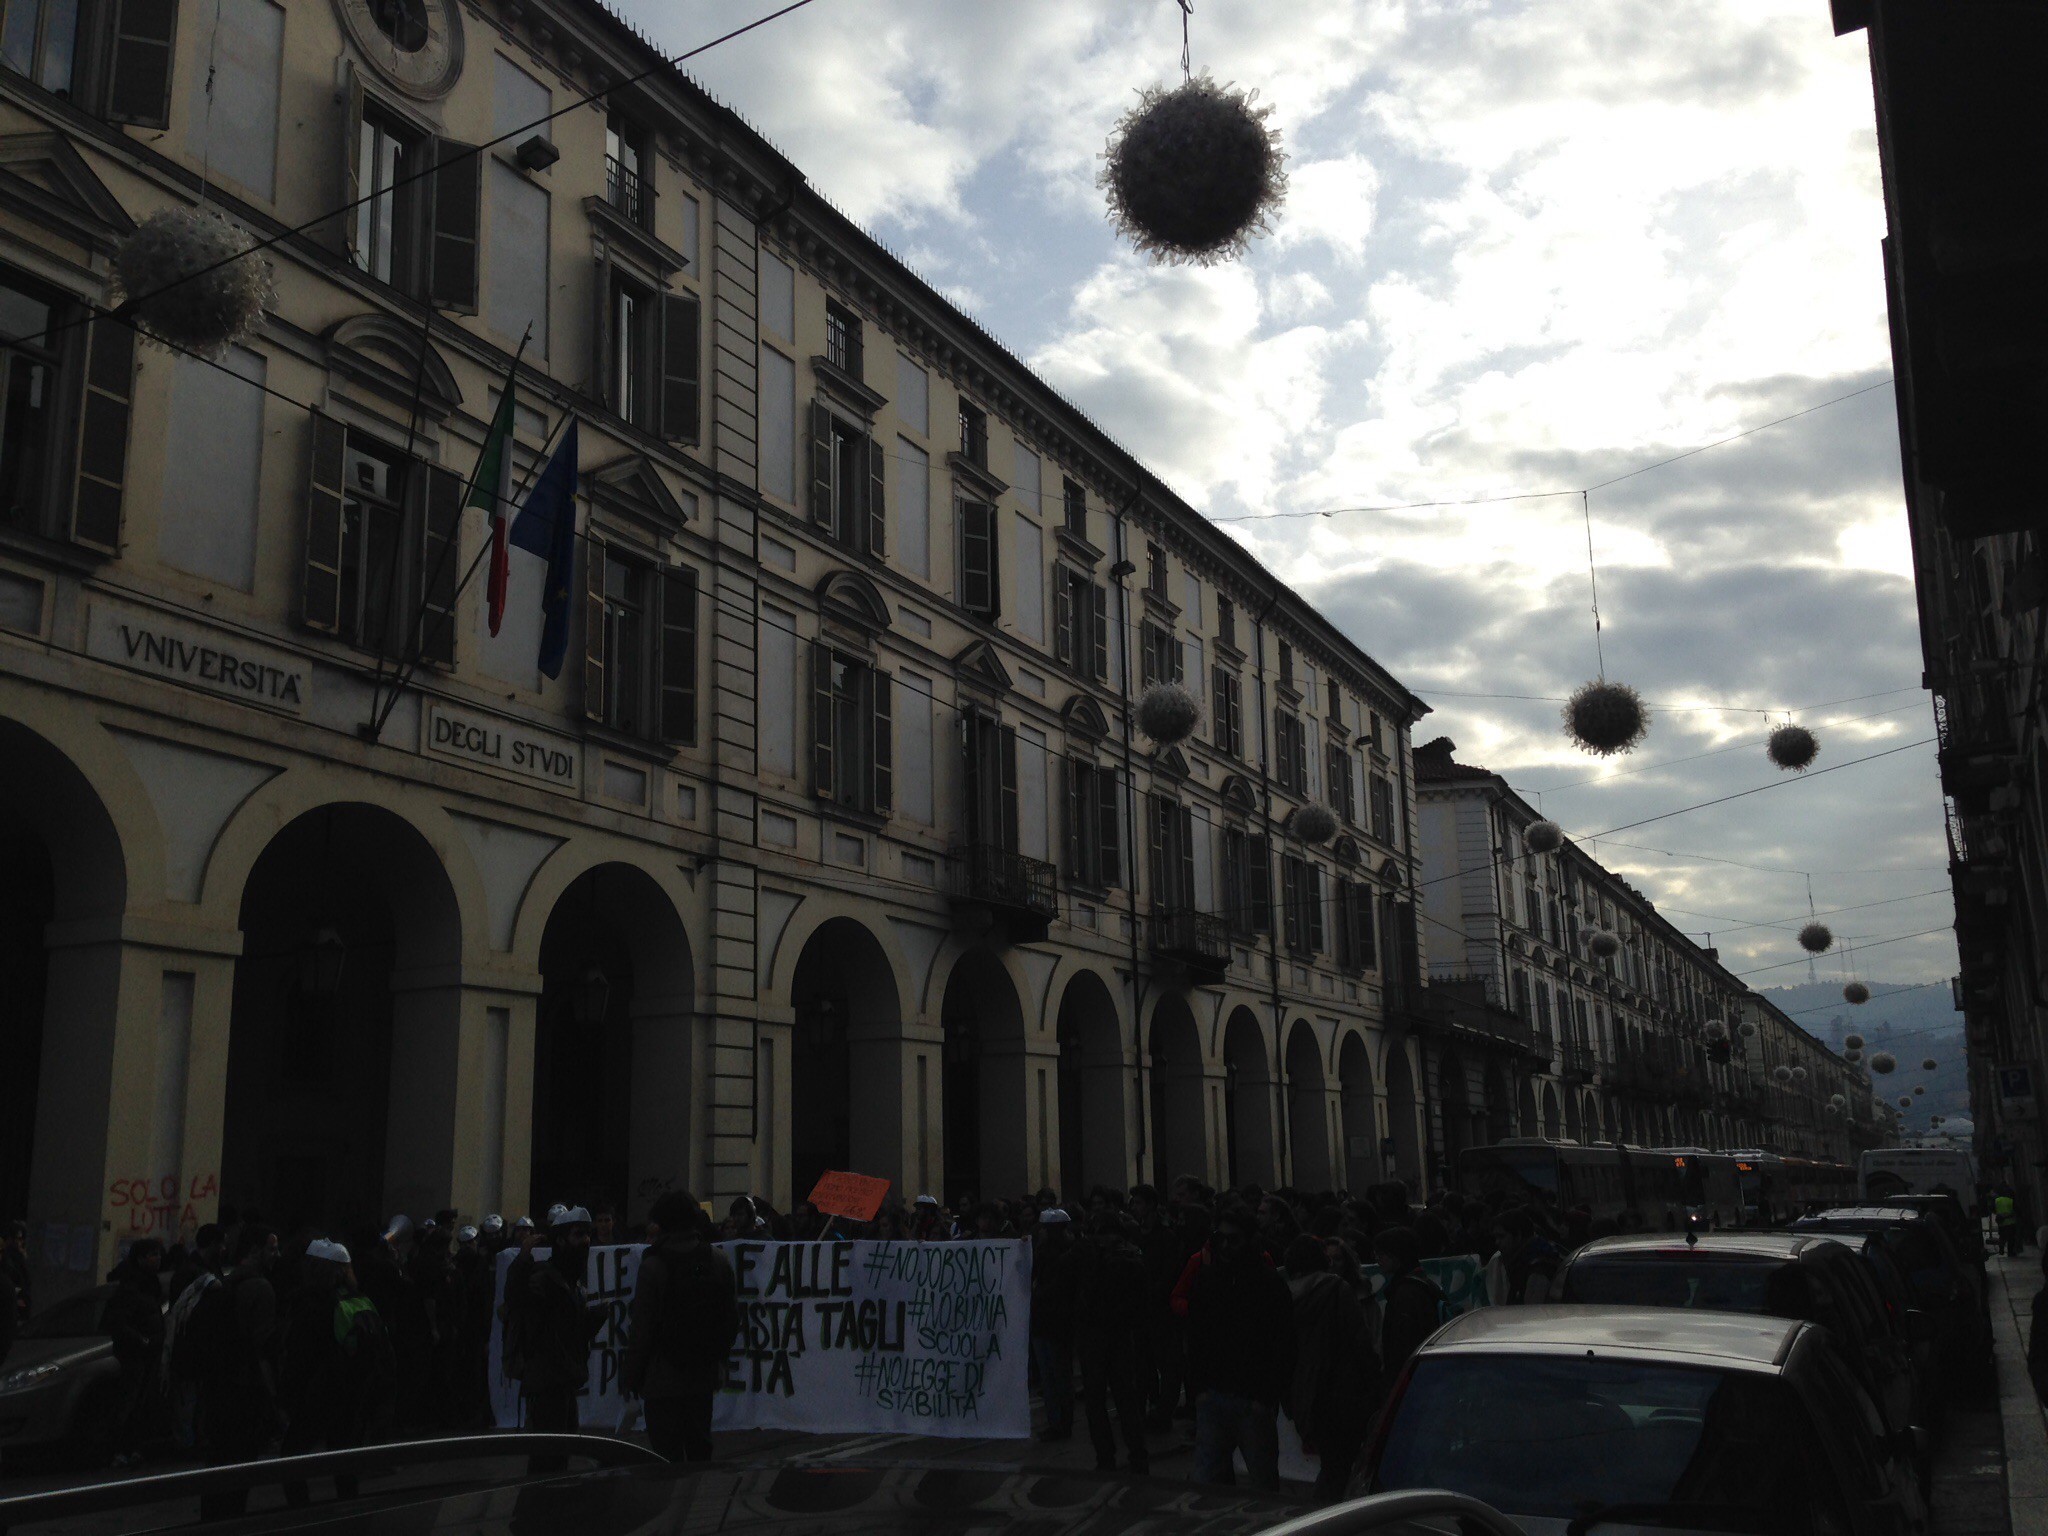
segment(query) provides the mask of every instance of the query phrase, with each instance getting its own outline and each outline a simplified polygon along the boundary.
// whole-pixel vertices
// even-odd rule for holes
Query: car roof
[[[1824,1223],[1841,1222],[1905,1224],[1926,1219],[1926,1213],[1914,1208],[1895,1206],[1856,1206],[1832,1209],[1813,1215],[1798,1218],[1793,1224],[1794,1229],[1817,1227]]]
[[[1818,1234],[1766,1230],[1756,1231],[1701,1233],[1696,1244],[1690,1244],[1679,1234],[1632,1234],[1596,1239],[1584,1244],[1572,1256],[1572,1262],[1612,1255],[1653,1253],[1677,1258],[1696,1252],[1707,1255],[1744,1255],[1790,1259],[1813,1249],[1822,1241]]]
[[[1454,1317],[1424,1345],[1424,1354],[1479,1353],[1613,1352],[1676,1363],[1736,1364],[1754,1369],[1778,1370],[1805,1322],[1769,1316],[1654,1307],[1594,1307],[1557,1305],[1479,1308]]]

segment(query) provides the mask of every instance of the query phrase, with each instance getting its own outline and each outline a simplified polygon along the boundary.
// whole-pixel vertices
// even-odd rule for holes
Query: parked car
[[[1792,1230],[1818,1232],[1863,1232],[1879,1235],[1906,1278],[1917,1304],[1934,1318],[1935,1327],[1935,1380],[1945,1391],[1978,1393],[1990,1389],[1995,1381],[1990,1322],[1981,1291],[1938,1218],[1910,1208],[1884,1205],[1839,1208],[1799,1219]]]
[[[1809,1321],[1715,1311],[1557,1305],[1479,1309],[1452,1319],[1423,1346],[1397,1383],[1361,1466],[1361,1492],[1431,1487],[1468,1494],[1511,1516],[1532,1536],[1632,1525],[1669,1532],[1741,1532],[1759,1536],[1897,1536],[1926,1529],[1927,1513],[1910,1468],[1889,1441],[1878,1413],[1830,1333]]]
[[[104,1458],[120,1405],[120,1372],[104,1322],[107,1305],[118,1287],[102,1285],[62,1300],[37,1314],[22,1326],[0,1372],[0,1455],[10,1464],[37,1454],[64,1453],[69,1459],[95,1465]]]
[[[1600,1239],[1580,1247],[1560,1270],[1555,1295],[1564,1303],[1698,1308],[1816,1321],[1831,1330],[1881,1414],[1890,1441],[1921,1468],[1923,1488],[1931,1468],[1927,1427],[1920,1405],[1911,1343],[1905,1330],[1895,1330],[1865,1265],[1844,1246],[1812,1233],[1744,1232],[1696,1235],[1691,1243],[1668,1236],[1640,1235]],[[1907,1324],[1931,1329],[1931,1321],[1914,1312]]]
[[[1902,1269],[1894,1259],[1881,1234],[1868,1232],[1822,1231],[1810,1235],[1841,1246],[1861,1260],[1876,1289],[1882,1305],[1895,1333],[1907,1340],[1912,1354],[1918,1405],[1915,1422],[1938,1434],[1945,1417],[1945,1394],[1938,1388],[1936,1348],[1939,1328],[1932,1315],[1919,1306]]]
[[[1882,1204],[1921,1211],[1939,1220],[1965,1262],[1975,1267],[1981,1277],[1988,1260],[1981,1223],[1964,1208],[1960,1200],[1952,1194],[1911,1193],[1889,1195]]]

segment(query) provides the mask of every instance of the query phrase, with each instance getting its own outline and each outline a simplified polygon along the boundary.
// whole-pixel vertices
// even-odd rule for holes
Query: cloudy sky
[[[814,184],[994,332],[1206,514],[1221,521],[1435,707],[1416,740],[1448,733],[1463,760],[1494,766],[1580,838],[1784,778],[1763,759],[1764,710],[1792,710],[1822,736],[1821,768],[1928,738],[1889,388],[1591,492],[1607,668],[1657,705],[1650,740],[1632,757],[1604,765],[1573,750],[1557,728],[1558,701],[1596,669],[1579,498],[1314,514],[1597,486],[1639,467],[1889,378],[1878,242],[1883,228],[1865,39],[1832,37],[1825,0],[1195,0],[1194,64],[1258,91],[1284,136],[1291,184],[1284,215],[1243,261],[1207,270],[1152,266],[1114,238],[1094,182],[1105,137],[1138,88],[1178,77],[1182,22],[1171,0],[817,0],[689,66],[804,168]],[[1933,746],[1924,746],[1599,839],[1596,852],[1761,986],[1806,979],[1791,932],[1812,898],[1857,952],[1824,958],[1820,974],[1927,983],[1955,969]],[[774,7],[767,1],[625,0],[628,13],[676,52]]]

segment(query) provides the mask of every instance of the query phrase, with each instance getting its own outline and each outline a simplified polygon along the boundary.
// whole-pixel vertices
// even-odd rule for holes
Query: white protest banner
[[[956,1437],[1029,1438],[1027,1379],[1031,1247],[1024,1241],[722,1243],[737,1279],[742,1324],[713,1416],[717,1429],[770,1427],[832,1433],[887,1431]],[[579,1405],[582,1425],[610,1430],[628,1422],[638,1409],[618,1379],[641,1247],[593,1247],[586,1275],[591,1305],[608,1313],[593,1342],[589,1383]],[[501,1427],[521,1423],[519,1384],[504,1373],[502,1321],[493,1331],[491,1368],[494,1411]],[[497,1290],[502,1303],[511,1253],[499,1255]]]

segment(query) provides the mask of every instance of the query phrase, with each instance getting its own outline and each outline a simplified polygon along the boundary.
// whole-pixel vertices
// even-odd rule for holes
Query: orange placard
[[[822,1213],[864,1222],[872,1220],[878,1212],[891,1184],[890,1179],[839,1171],[828,1171],[821,1176],[810,1195],[810,1202]]]

